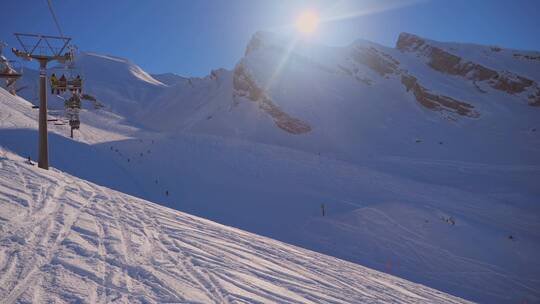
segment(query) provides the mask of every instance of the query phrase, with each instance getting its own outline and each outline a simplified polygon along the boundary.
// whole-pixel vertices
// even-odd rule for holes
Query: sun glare
[[[320,20],[320,18],[318,14],[312,11],[307,11],[300,14],[297,18],[296,23],[296,27],[298,31],[304,34],[311,34],[317,30]]]

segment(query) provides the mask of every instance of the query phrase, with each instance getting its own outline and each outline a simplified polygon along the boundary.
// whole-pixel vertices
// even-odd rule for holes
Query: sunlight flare
[[[320,17],[319,16],[316,12],[312,11],[305,11],[297,17],[296,22],[295,24],[298,31],[303,34],[310,34],[314,33],[317,29],[319,25],[320,21]]]
[[[266,83],[264,87],[267,92],[275,80],[279,75],[281,71],[286,64],[297,43],[297,39],[295,39],[290,41],[288,45],[283,54],[283,56],[276,67],[275,68],[271,76]]]

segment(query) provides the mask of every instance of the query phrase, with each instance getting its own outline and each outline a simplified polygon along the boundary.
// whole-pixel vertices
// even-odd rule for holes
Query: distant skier
[[[32,161],[30,156],[28,156],[27,159],[27,163],[33,166],[34,164]]]
[[[165,192],[166,196],[169,196],[169,191],[167,189]]]

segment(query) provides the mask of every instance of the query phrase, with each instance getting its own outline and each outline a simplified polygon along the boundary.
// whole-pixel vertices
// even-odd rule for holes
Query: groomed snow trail
[[[357,265],[218,224],[145,201],[75,178],[55,170],[45,171],[25,163],[23,159],[13,154],[0,150],[0,298],[3,303],[199,303],[467,303],[462,300],[432,289]]]

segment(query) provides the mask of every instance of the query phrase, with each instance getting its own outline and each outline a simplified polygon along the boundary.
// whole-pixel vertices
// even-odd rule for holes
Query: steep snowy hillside
[[[138,66],[125,59],[113,56],[90,53],[81,53],[76,58],[73,69],[67,69],[62,65],[52,63],[48,72],[49,76],[53,73],[60,75],[80,74],[84,80],[85,93],[95,97],[104,102],[106,109],[130,119],[137,116],[142,111],[148,107],[167,86],[144,71]],[[23,77],[18,83],[19,95],[36,104],[40,103],[38,97],[39,87],[37,70],[26,69]],[[49,103],[52,109],[63,107],[63,100],[48,92]]]
[[[0,295],[3,303],[112,303],[161,303],[165,302],[200,303],[322,303],[465,303],[467,302],[443,293],[356,265],[221,225],[147,202],[70,176],[55,170],[48,172],[27,164],[21,158],[0,149]]]
[[[170,74],[149,76],[127,60],[87,53],[94,68],[85,74],[90,92],[108,107],[95,113],[86,111],[76,142],[59,135],[51,146],[52,164],[73,175],[189,213],[368,266],[468,299],[485,303],[538,302],[540,265],[535,255],[540,251],[540,191],[536,182],[540,177],[540,108],[536,106],[535,96],[539,81],[535,66],[535,53],[464,44],[437,42],[402,33],[394,49],[361,40],[340,49],[285,40],[268,33],[256,33],[248,45],[246,53],[233,71],[216,70],[204,78],[185,78]],[[30,123],[16,120],[18,108],[12,108],[1,125],[0,144],[24,155],[32,154],[36,143],[35,131],[19,131]],[[114,81],[99,82],[108,77],[126,80],[117,88]],[[117,67],[103,76],[99,74],[111,63]],[[7,98],[3,106],[27,102]],[[135,98],[122,90],[141,89]],[[90,156],[89,166],[80,165]],[[24,111],[35,111],[23,105]]]
[[[332,48],[285,41],[266,33],[258,33],[252,39],[243,58],[235,69],[233,85],[238,103],[255,102],[283,131],[293,134],[294,143],[286,142],[287,146],[318,152],[316,145],[341,158],[352,160],[364,157],[368,154],[386,154],[416,157],[510,164],[525,160],[538,164],[539,159],[531,155],[530,130],[538,127],[540,112],[536,105],[538,85],[535,81],[507,71],[487,69],[478,64],[468,63],[451,56],[437,56],[427,41],[422,49],[412,47],[413,42],[408,41],[412,35],[402,34],[396,48],[389,48],[365,41],[359,41],[346,48]],[[435,146],[419,149],[417,140],[445,144],[445,149],[439,149]],[[280,138],[258,135],[259,141],[284,143]],[[494,151],[498,153],[476,153],[473,151]],[[454,68],[445,70],[445,66],[453,64]],[[481,73],[477,78],[469,73]],[[459,69],[462,64],[471,67]],[[502,144],[500,137],[506,138]]]
[[[140,71],[139,67],[127,61],[89,53],[83,54],[78,62],[87,79],[88,91],[116,113],[148,129],[171,133],[182,131],[217,135],[294,148],[310,152],[330,154],[341,159],[355,161],[374,154],[508,164],[514,164],[524,158],[529,163],[540,163],[530,151],[538,151],[537,141],[531,146],[531,130],[538,129],[540,88],[538,82],[536,53],[464,44],[436,42],[405,33],[401,35],[394,49],[360,40],[347,47],[333,48],[282,39],[270,33],[256,33],[248,44],[245,55],[233,71],[215,70],[206,78],[185,78],[172,74],[155,75],[161,82]],[[436,144],[418,149],[418,141]],[[497,153],[479,153],[475,151],[497,151]],[[503,145],[500,138],[506,138]]]
[[[128,173],[112,159],[96,150],[96,146],[104,142],[125,140],[130,138],[128,134],[133,134],[137,129],[120,124],[118,116],[108,113],[97,114],[83,111],[82,118],[85,122],[80,131],[75,133],[76,141],[69,139],[69,125],[56,125],[56,121],[48,124],[49,131],[50,159],[51,163],[81,178],[99,182],[108,181],[104,183],[116,189],[121,189],[135,195],[142,196],[142,193],[137,185],[133,183]],[[7,147],[26,157],[31,157],[33,161],[37,159],[37,123],[38,109],[33,109],[31,103],[21,98],[13,96],[0,87],[0,146]],[[61,115],[56,114],[48,116],[51,119],[61,119]],[[91,127],[88,122],[93,122],[102,128]],[[108,177],[116,176],[112,179]]]
[[[536,137],[531,137],[531,130],[538,129],[540,94],[537,53],[465,44],[435,42],[410,34],[401,34],[395,49],[360,40],[347,47],[332,48],[283,39],[269,33],[254,34],[246,49],[246,53],[233,71],[215,70],[206,78],[185,78],[172,74],[150,76],[129,60],[83,52],[76,63],[85,78],[86,93],[96,97],[111,111],[132,123],[147,129],[166,133],[191,132],[223,136],[294,148],[313,153],[325,153],[344,160],[356,161],[375,154],[505,164],[521,162],[540,164],[539,158],[531,156],[540,149]],[[35,72],[29,71],[19,85],[28,87],[19,92],[28,100],[37,103]],[[50,95],[52,107],[61,107],[62,101]],[[419,141],[435,144],[419,146]],[[489,154],[481,151],[498,151]]]
[[[540,266],[536,259],[540,227],[539,213],[535,198],[540,195],[534,182],[540,175],[540,168],[533,166],[496,166],[461,162],[437,161],[403,158],[369,158],[362,166],[335,160],[323,155],[315,155],[284,148],[216,137],[183,134],[173,137],[159,136],[137,132],[137,136],[108,142],[101,132],[86,133],[90,127],[83,125],[80,140],[90,139],[98,144],[89,145],[51,134],[51,163],[67,171],[108,186],[159,202],[164,205],[362,264],[423,283],[469,299],[491,303],[540,298],[534,287]],[[2,130],[0,138],[2,144],[22,154],[35,151],[36,142],[35,131],[21,131],[25,126],[16,118],[17,108],[23,113],[33,111],[26,101],[12,97],[6,93],[2,109],[12,112],[2,121],[12,129]],[[327,216],[321,219],[321,204],[325,205]]]

